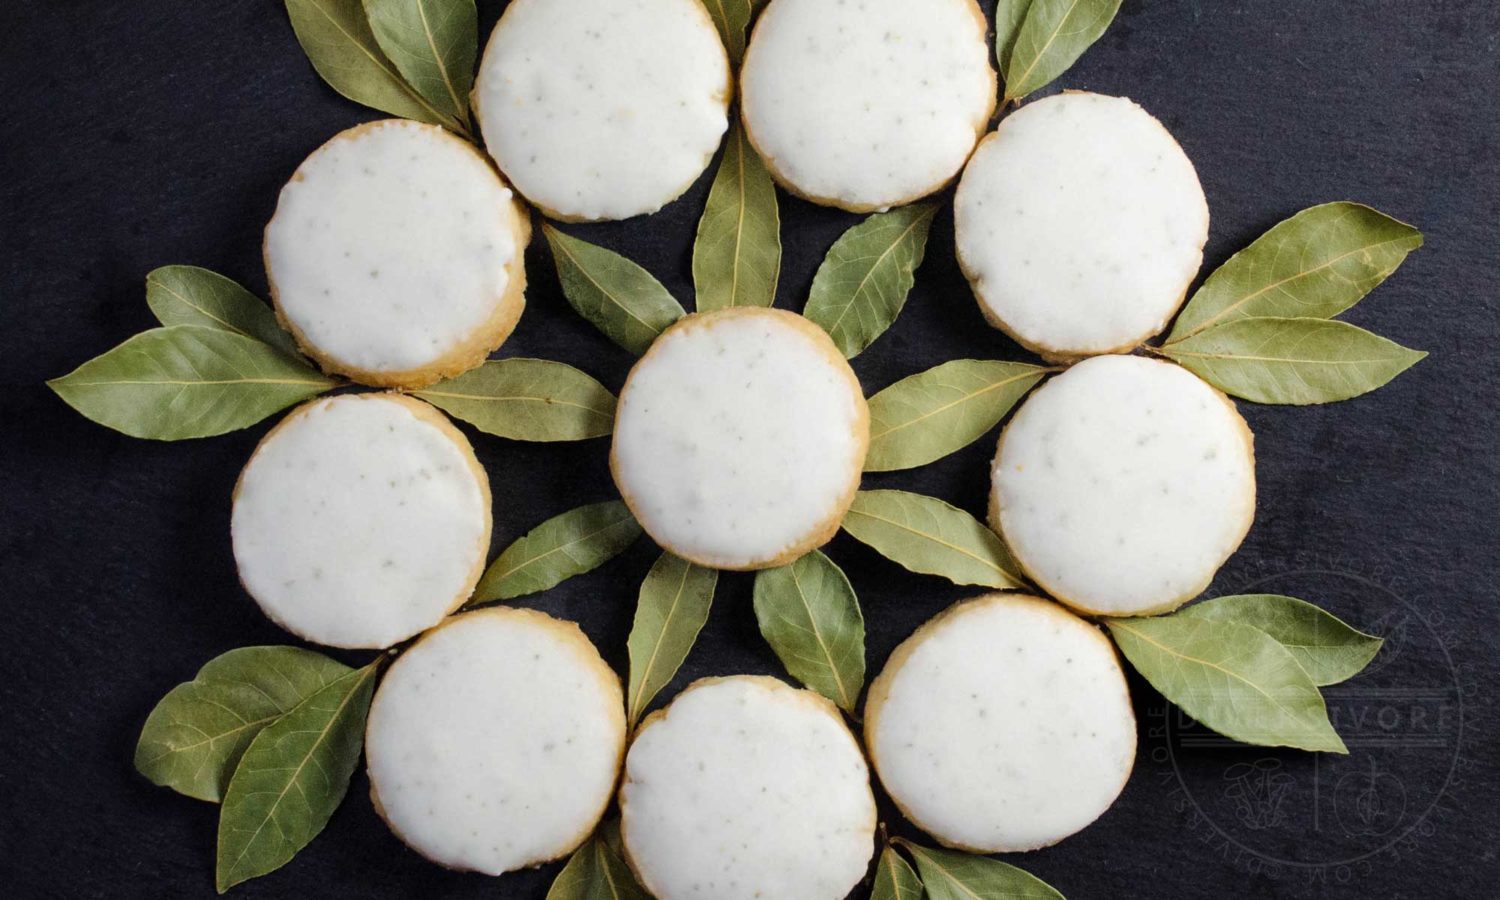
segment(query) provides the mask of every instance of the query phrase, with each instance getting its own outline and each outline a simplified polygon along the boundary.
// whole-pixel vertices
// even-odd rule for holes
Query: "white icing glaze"
[[[281,192],[276,213],[265,232],[265,257],[278,308],[309,346],[340,365],[380,372],[401,372],[429,366],[464,342],[497,311],[510,279],[508,266],[518,258],[515,236],[517,213],[508,189],[473,147],[435,126],[393,119],[351,129],[333,138],[308,158]]]
[[[593,829],[609,801],[618,774],[625,736],[622,692],[618,680],[576,626],[533,611],[498,607],[462,615],[421,638],[392,666],[379,687],[368,718],[366,751],[372,794],[393,831],[421,854],[445,866],[495,875],[560,857],[570,851]]]
[[[726,129],[729,76],[727,57],[714,26],[697,0],[514,0],[505,10],[487,45],[475,87],[476,106],[488,151],[520,192],[547,212],[568,219],[619,219],[654,211],[681,194],[706,167]]]
[[[776,172],[799,193],[855,209],[879,209],[913,200],[940,188],[958,172],[985,127],[994,105],[996,88],[983,17],[971,0],[773,0],[759,17],[742,71],[743,114],[755,144]]]
[[[232,511],[232,543],[242,582],[270,618],[307,640],[338,647],[387,647],[435,624],[470,593],[488,547],[490,521],[489,496],[471,449],[459,434],[417,417],[417,402],[379,393],[326,398],[301,406],[264,439],[241,474]]]
[[[1127,779],[1135,758],[1135,722],[1124,677],[1111,645],[1096,628],[1050,602],[1036,598],[995,594],[962,604],[927,625],[895,651],[889,670],[874,684],[867,737],[880,781],[898,804],[918,825],[945,843],[985,853],[1026,850],[1052,844],[1090,824],[1113,803]]]
[[[847,505],[862,468],[868,428],[864,402],[846,362],[823,333],[789,312],[743,308],[689,317],[663,334],[633,369],[620,395],[611,457],[617,484],[643,527],[665,548],[703,565],[742,568],[772,560],[805,541]]]
[[[1065,356],[1122,350],[1160,331],[1181,302],[1185,289],[1199,268],[1209,223],[1206,202],[1192,163],[1160,123],[1130,100],[1087,93],[1067,93],[1026,104],[1002,121],[998,129],[981,143],[964,172],[955,200],[955,228],[959,258],[988,314],[1026,345]]]
[[[1104,356],[1084,360],[1050,381],[1027,399],[1003,433],[993,470],[992,508],[998,511],[998,525],[1018,561],[1053,595],[1081,609],[1111,614],[1157,612],[1181,604],[1201,590],[1246,534],[1254,508],[1254,466],[1250,434],[1239,414],[1219,393],[1187,371],[1169,363],[1131,356]]]
[[[782,898],[801,900],[842,900],[864,875],[873,851],[875,808],[864,759],[856,742],[833,707],[811,692],[793,689],[773,679],[742,676],[698,682],[676,698],[662,717],[649,718],[629,749],[621,801],[626,850],[645,887],[660,900]]]

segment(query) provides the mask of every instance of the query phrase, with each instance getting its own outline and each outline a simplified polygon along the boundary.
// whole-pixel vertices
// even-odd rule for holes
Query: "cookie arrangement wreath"
[[[472,0],[287,0],[294,29],[318,72],[343,95],[398,116],[339,133],[291,174],[265,236],[272,307],[214,272],[172,265],[147,276],[147,301],[161,323],[50,385],[91,420],[138,437],[172,440],[220,435],[301,403],[263,437],[236,484],[230,533],[243,586],[273,621],[310,643],[381,651],[357,670],[302,647],[248,647],[221,655],[161,700],[144,725],[135,765],[151,781],[220,805],[218,890],[281,867],[327,824],[363,754],[376,810],[402,841],[437,864],[494,875],[567,857],[548,897],[843,897],[867,881],[875,898],[1061,896],[1017,867],[985,855],[1046,847],[1089,825],[1115,801],[1134,765],[1137,729],[1120,658],[1200,724],[1247,743],[1345,753],[1318,689],[1357,675],[1381,644],[1298,598],[1243,594],[1192,603],[1248,532],[1255,509],[1254,439],[1233,401],[1302,405],[1347,399],[1380,387],[1423,356],[1337,319],[1422,244],[1417,230],[1355,202],[1317,205],[1276,226],[1187,293],[1201,265],[1210,216],[1192,164],[1158,120],[1129,100],[1073,91],[1020,102],[1061,75],[1108,26],[1119,0],[1001,0],[992,24],[970,0],[512,0],[480,56]],[[630,260],[541,223],[568,303],[638,361],[617,393],[563,363],[492,355],[521,318],[532,214],[563,223],[640,217],[677,198],[723,146],[693,250],[694,313]],[[866,397],[851,361],[895,322],[924,255],[938,191],[955,181],[955,251],[985,318],[1042,361],[951,360]],[[489,435],[535,442],[611,437],[610,468],[621,497],[553,515],[490,561],[489,478],[451,416]],[[863,617],[851,580],[820,548],[839,528],[909,570],[992,590],[940,613],[901,644],[866,690]],[[546,590],[615,556],[645,533],[664,551],[641,583],[623,683],[574,624],[499,602]],[[767,677],[702,678],[648,716],[706,621],[720,570],[752,571],[759,630],[801,689]],[[799,313],[773,308],[781,263],[777,190],[868,216],[832,245]],[[861,488],[862,473],[921,467],[981,438],[1007,418],[992,465],[989,524],[931,496]],[[871,773],[904,815],[942,847],[878,839]]]

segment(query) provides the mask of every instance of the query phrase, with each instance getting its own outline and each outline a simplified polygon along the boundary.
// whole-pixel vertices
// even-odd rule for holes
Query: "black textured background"
[[[1354,752],[1347,760],[1222,746],[1174,720],[1150,688],[1135,682],[1143,738],[1135,774],[1118,803],[1094,826],[1054,848],[1012,859],[1074,897],[1494,897],[1500,804],[1495,695],[1500,643],[1495,627],[1500,475],[1495,271],[1500,190],[1500,6],[1488,0],[1127,0],[1117,23],[1061,84],[1133,97],[1165,122],[1197,165],[1213,212],[1209,268],[1283,217],[1317,201],[1356,198],[1422,227],[1428,245],[1346,318],[1433,355],[1377,394],[1325,408],[1244,408],[1258,439],[1260,502],[1255,528],[1212,589],[1296,592],[1392,639],[1369,675],[1330,692],[1330,705]],[[83,420],[41,385],[153,323],[143,299],[143,275],[163,263],[203,264],[265,291],[258,244],[281,184],[305,155],[338,130],[378,115],[341,99],[315,77],[276,0],[197,3],[5,0],[0,21],[0,517],[0,891],[10,896],[210,896],[216,808],[149,785],[130,766],[135,734],[156,699],[211,657],[234,646],[287,641],[237,586],[228,536],[229,488],[266,425],[218,438],[170,445],[129,439]],[[443,871],[406,850],[376,819],[360,775],[324,834],[285,869],[235,890],[239,896],[542,896],[556,867],[495,880]],[[950,208],[943,209],[903,318],[855,364],[868,390],[954,357],[1026,358],[1014,344],[985,326],[953,260]],[[496,548],[550,515],[612,495],[604,441],[530,446],[478,435],[474,442],[494,481]],[[871,674],[913,627],[969,590],[908,574],[842,536],[828,550],[849,573],[866,611]],[[566,308],[542,242],[532,245],[528,312],[503,354],[565,359],[618,388],[632,360]],[[578,620],[621,670],[635,590],[656,552],[645,540],[616,561],[526,603]],[[569,231],[622,250],[690,301],[689,247],[709,176],[653,218]],[[666,697],[698,675],[778,670],[754,626],[748,576],[726,575],[702,640]],[[799,309],[821,254],[855,218],[782,197],[785,254],[779,305]],[[869,477],[869,485],[923,490],[981,514],[992,438],[922,470]],[[485,33],[502,4],[480,0]]]

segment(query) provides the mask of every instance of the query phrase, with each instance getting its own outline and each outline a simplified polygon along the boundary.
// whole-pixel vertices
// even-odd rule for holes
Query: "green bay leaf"
[[[914,281],[914,272],[923,259],[928,233],[937,208],[936,202],[919,203],[873,215],[846,231],[832,246],[816,272],[803,315],[827,331],[846,358],[854,358],[880,336],[897,319]]]
[[[1267,633],[1252,626],[1180,614],[1162,617],[1105,620],[1120,650],[1142,676],[1167,699],[1203,725],[1233,740],[1259,746],[1287,746],[1313,751],[1348,753],[1329,721],[1322,696],[1295,656]]]
[[[547,520],[507,547],[485,572],[470,603],[512,598],[549,589],[567,579],[594,569],[621,553],[640,536],[641,528],[622,501],[607,501],[576,508]]]
[[[608,435],[612,431],[616,399],[602,384],[580,370],[560,362],[522,357],[487,361],[482,366],[413,393],[487,433],[509,439],[540,442],[581,440]]]
[[[1011,362],[963,359],[951,361],[898,381],[870,398],[870,443],[864,471],[888,471],[911,468],[934,461],[968,445],[995,426],[1049,370],[1039,366]]]
[[[444,126],[467,136],[467,130],[451,116],[436,107],[403,79],[396,67],[382,50],[368,21],[362,0],[284,0],[297,39],[318,74],[341,95],[358,103],[401,117]]]
[[[703,4],[718,31],[729,58],[731,70],[737,70],[745,52],[747,37],[747,28],[752,15],[752,0],[703,0]]]
[[[1426,356],[1424,351],[1412,350],[1350,324],[1336,320],[1304,318],[1251,318],[1232,321],[1160,348],[1159,352],[1185,367],[1224,392],[1257,403],[1302,405],[1324,403],[1353,398],[1382,386]]]
[[[1216,270],[1195,293],[1174,324],[1168,343],[1181,341],[1214,326],[1242,318],[1259,317],[1329,318],[1351,307],[1394,272],[1409,253],[1422,245],[1423,237],[1417,229],[1366,206],[1350,202],[1334,202],[1311,207],[1279,223]]]
[[[696,232],[692,266],[698,312],[737,306],[773,306],[780,270],[781,252],[778,203],[774,185],[766,167],[746,137],[737,117],[732,123],[725,140],[725,149]]]
[[[994,16],[995,37],[995,53],[998,69],[1002,76],[1008,71],[1013,54],[1015,43],[1033,0],[997,0]]]
[[[638,883],[617,849],[612,844],[607,830],[610,826],[601,826],[599,831],[574,852],[557,876],[546,895],[546,900],[650,900],[650,896]],[[614,833],[618,835],[618,826],[614,826]]]
[[[474,0],[363,0],[368,23],[380,49],[412,88],[435,108],[458,122],[467,123],[469,115],[469,94],[472,87],[477,49],[477,13]]]
[[[1358,631],[1331,614],[1308,602],[1282,595],[1252,594],[1217,597],[1185,607],[1176,615],[1252,626],[1266,633],[1290,651],[1315,684],[1320,686],[1338,683],[1356,675],[1371,661],[1383,643],[1381,638]]]
[[[576,311],[618,345],[637,356],[643,354],[657,336],[686,312],[658,280],[637,264],[614,252],[567,235],[544,223],[542,229],[552,251],[564,295]]]
[[[923,884],[917,874],[893,846],[887,845],[882,852],[878,862],[870,900],[923,900]]]
[[[1025,14],[1003,73],[1005,81],[1004,98],[1008,101],[1021,98],[1045,86],[1062,74],[1103,34],[1116,15],[1123,0],[1032,0]]]
[[[898,838],[899,843],[910,851],[917,864],[928,900],[1062,900],[1063,895],[1048,884],[1019,868],[991,858],[968,853],[924,847]]]
[[[260,340],[293,357],[301,355],[291,335],[280,327],[271,308],[235,281],[206,269],[185,265],[171,265],[154,269],[146,277],[146,295],[148,306],[163,326],[195,325],[223,330]]]
[[[753,604],[761,633],[791,675],[808,687],[824,695],[846,711],[853,712],[863,686],[865,673],[864,622],[856,595],[843,571],[823,553],[814,550],[789,565],[758,571],[754,582]]]
[[[628,638],[629,680],[626,704],[628,720],[633,726],[638,721],[653,698],[671,679],[688,655],[710,611],[718,576],[717,570],[701,567],[664,552],[652,567],[641,586],[632,629]]]
[[[1025,586],[1019,567],[999,537],[972,515],[937,498],[896,490],[859,491],[841,525],[845,531],[892,561],[913,572],[940,576],[960,585],[979,585],[1008,590]]]
[[[380,664],[379,660],[334,680],[258,734],[243,755],[231,779],[221,807],[217,849],[216,884],[220,894],[237,883],[269,873],[286,863],[321,831],[344,796],[362,749],[365,721]]]
[[[193,325],[179,325],[146,331],[48,384],[70,406],[93,421],[132,436],[160,440],[177,440],[218,435],[254,424],[272,413],[334,387],[337,383],[263,342],[234,332]]]
[[[172,688],[152,710],[142,730],[134,755],[135,768],[152,782],[198,799],[218,803],[240,758],[255,736],[263,729],[316,692],[351,671],[348,667],[318,653],[295,647],[265,646],[234,649],[204,664],[193,680]]]

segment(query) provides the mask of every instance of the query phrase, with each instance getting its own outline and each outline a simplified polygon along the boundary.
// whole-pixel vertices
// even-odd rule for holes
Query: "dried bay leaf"
[[[896,839],[913,855],[929,900],[1038,900],[1062,900],[1062,894],[1041,880],[1019,868],[987,857],[955,851],[923,847],[908,841]]]
[[[603,826],[600,831],[583,844],[571,857],[555,879],[546,896],[546,900],[650,900],[650,895],[641,887],[617,850],[612,847]]]
[[[999,423],[1015,404],[1051,369],[1028,364],[986,360],[954,360],[898,381],[870,398],[870,443],[864,471],[888,471],[911,468],[932,462],[968,445]]]
[[[864,622],[856,596],[844,572],[821,551],[814,550],[789,565],[758,571],[754,585],[754,607],[761,632],[790,674],[846,711],[853,712],[863,686],[865,673]]]
[[[846,358],[855,357],[886,331],[899,315],[914,281],[914,272],[923,259],[928,233],[937,209],[937,203],[919,203],[873,215],[846,231],[832,246],[816,272],[803,315],[827,331]]]
[[[752,14],[752,0],[702,0],[720,36],[728,55],[731,70],[737,70],[746,48],[747,30]]]
[[[565,297],[577,312],[618,345],[637,356],[643,354],[662,331],[685,314],[681,306],[658,280],[640,266],[614,252],[567,235],[544,223],[542,229],[551,248]]]
[[[700,312],[737,306],[772,306],[775,299],[781,260],[778,202],[772,178],[736,118],[731,122],[722,157],[696,232],[692,265],[697,308]]]
[[[923,900],[923,885],[917,874],[893,846],[887,845],[882,852],[878,862],[870,900]]]
[[[1295,656],[1267,633],[1249,625],[1179,614],[1160,617],[1104,620],[1121,651],[1141,675],[1167,699],[1203,725],[1231,739],[1260,746],[1287,746],[1313,751],[1348,753],[1329,721],[1322,696]]]
[[[1114,19],[1123,0],[1031,0],[1015,38],[1003,75],[1005,80],[1004,99],[1008,101],[1021,98],[1045,86],[1066,71],[1103,33]],[[1011,11],[1006,18],[1016,15]]]
[[[627,643],[630,663],[627,699],[627,717],[632,726],[637,723],[652,699],[671,679],[687,656],[709,614],[718,577],[718,570],[701,567],[664,552],[651,569],[641,587],[633,624]]]
[[[939,499],[897,490],[871,490],[858,492],[841,526],[854,538],[874,548],[885,557],[911,571],[939,576],[961,585],[979,585],[1008,590],[1025,586],[1018,566],[998,536],[970,514]]]
[[[236,648],[204,664],[192,681],[175,686],[152,710],[142,730],[134,755],[135,768],[152,782],[198,799],[218,803],[240,758],[255,735],[317,691],[350,672],[349,667],[309,650],[284,645]]]
[[[146,331],[48,384],[70,406],[93,421],[132,436],[160,440],[177,440],[217,435],[252,425],[270,414],[336,386],[336,382],[259,340],[229,331],[193,325],[178,325]]]
[[[576,508],[547,520],[507,547],[485,572],[470,603],[512,598],[549,589],[567,579],[594,569],[621,553],[641,535],[641,528],[622,501],[609,501]]]
[[[994,16],[995,37],[995,56],[1001,78],[1008,71],[1016,40],[1033,0],[997,0]]]
[[[1175,615],[1252,626],[1266,633],[1290,651],[1315,684],[1320,686],[1338,683],[1356,675],[1371,661],[1383,643],[1381,638],[1358,631],[1331,614],[1308,602],[1282,595],[1252,594],[1218,597],[1185,607]]]
[[[259,733],[243,755],[231,779],[221,807],[217,850],[216,883],[219,893],[243,881],[271,872],[286,863],[321,831],[344,796],[361,753],[365,721],[382,658],[338,678]]]
[[[1424,238],[1417,229],[1364,205],[1350,202],[1334,202],[1311,207],[1281,222],[1218,268],[1197,290],[1174,324],[1168,343],[1181,341],[1216,325],[1251,317],[1285,317],[1330,318],[1355,304],[1390,275],[1411,251],[1421,246]]]
[[[477,13],[474,0],[363,0],[364,9],[372,32],[381,50],[413,89],[442,113],[461,123],[469,121],[469,94],[473,84],[477,46]]]
[[[184,265],[171,265],[154,269],[146,277],[146,300],[154,315],[164,326],[195,325],[223,330],[260,340],[293,357],[300,357],[300,352],[291,335],[280,327],[271,308],[235,281],[207,269]]]
[[[616,399],[601,383],[583,372],[563,363],[540,359],[512,358],[488,361],[477,368],[413,393],[489,434],[516,440],[544,442],[581,440],[608,435],[612,431]]]
[[[1409,349],[1343,321],[1307,318],[1251,318],[1234,320],[1162,347],[1158,351],[1228,394],[1254,402],[1299,405],[1325,403],[1352,398],[1382,386],[1426,356],[1426,352]]]

